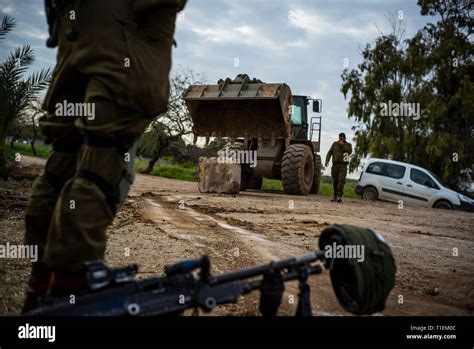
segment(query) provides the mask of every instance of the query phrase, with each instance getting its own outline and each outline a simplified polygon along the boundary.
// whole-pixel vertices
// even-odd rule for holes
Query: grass
[[[320,185],[319,195],[326,196],[332,196],[333,194],[332,181],[331,177],[327,176],[323,176],[321,180]],[[273,180],[265,178],[263,182],[262,189],[264,190],[268,190],[283,191],[282,180]],[[347,179],[347,181],[344,190],[344,197],[349,198],[356,198],[360,197],[355,193],[355,188],[357,184],[357,180]]]
[[[155,165],[151,175],[187,181],[196,182],[198,177],[198,167],[195,163],[188,161],[189,162],[178,164],[178,163]],[[9,144],[6,147],[7,158],[12,160],[17,152],[23,155],[33,156],[30,144],[15,143],[15,147],[11,148]],[[333,196],[332,179],[328,176],[323,176],[321,180],[319,194],[323,196]],[[280,191],[284,192],[281,180],[273,180],[264,178],[262,188],[263,190]],[[356,198],[360,197],[355,192],[355,188],[357,184],[357,180],[347,179],[344,191],[344,197],[349,198]],[[39,144],[35,146],[37,152],[37,156],[41,158],[47,158],[52,146]],[[146,167],[148,163],[137,158],[135,161],[135,168],[137,171]],[[174,158],[170,157],[163,160],[172,162]]]
[[[26,144],[15,142],[13,149],[8,142],[5,147],[7,159],[14,159],[16,153],[23,155],[30,156],[34,156],[30,144]],[[35,144],[35,147],[37,154],[36,156],[42,158],[47,158],[51,149],[50,145],[39,144]]]
[[[151,175],[181,180],[187,181],[196,182],[198,177],[198,166],[190,162],[186,163],[182,164],[156,165],[155,165],[151,174]],[[147,163],[144,161],[137,159],[135,162],[135,168],[137,171],[146,167]]]

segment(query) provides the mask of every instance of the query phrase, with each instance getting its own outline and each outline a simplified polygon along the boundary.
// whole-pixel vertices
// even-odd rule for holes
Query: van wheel
[[[363,200],[376,201],[378,198],[378,194],[377,190],[373,187],[365,187],[362,192],[362,196],[361,194]]]
[[[433,208],[438,209],[443,209],[452,210],[453,208],[453,207],[450,202],[444,200],[436,202],[433,206]]]

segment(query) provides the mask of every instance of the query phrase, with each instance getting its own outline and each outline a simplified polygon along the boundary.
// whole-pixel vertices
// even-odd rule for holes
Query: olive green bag
[[[381,235],[369,229],[350,225],[336,224],[324,229],[319,240],[319,246],[322,252],[336,246],[364,246],[363,254],[364,258],[346,258],[328,258],[327,261],[330,267],[330,276],[335,293],[343,308],[349,312],[358,315],[365,315],[384,310],[386,300],[395,283],[396,266],[390,247]]]

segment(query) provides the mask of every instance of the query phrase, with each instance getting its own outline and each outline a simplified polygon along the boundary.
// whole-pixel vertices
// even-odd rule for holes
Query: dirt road
[[[411,207],[399,209],[397,205],[381,202],[369,203],[354,199],[339,203],[330,203],[329,198],[313,195],[305,197],[266,192],[248,191],[235,196],[199,194],[196,183],[172,180],[164,178],[138,175],[132,191],[109,231],[106,261],[114,266],[138,262],[141,270],[140,276],[161,273],[164,265],[182,259],[208,254],[212,260],[214,274],[315,250],[321,230],[327,225],[335,223],[348,223],[371,228],[383,234],[393,250],[398,267],[396,285],[388,300],[384,315],[472,315],[474,308],[474,215],[470,213],[444,211]],[[24,157],[24,168],[16,180],[2,183],[0,206],[0,242],[20,243],[23,235],[22,217],[33,175],[38,172],[42,161]],[[27,262],[15,260],[0,261],[0,315],[18,313],[27,277]],[[346,315],[338,304],[331,287],[328,273],[311,279],[313,312],[317,315]],[[238,304],[219,308],[214,314],[258,315],[258,294],[246,296]],[[296,309],[297,284],[287,286],[280,315],[291,315]]]

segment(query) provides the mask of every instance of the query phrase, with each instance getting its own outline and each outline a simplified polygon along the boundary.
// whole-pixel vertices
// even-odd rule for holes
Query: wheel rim
[[[363,199],[370,200],[374,200],[374,196],[372,191],[368,190],[369,191],[364,191],[363,197],[365,198]]]
[[[449,204],[442,202],[440,203],[438,203],[437,206],[438,209],[444,209],[449,210],[452,208],[449,205]]]

